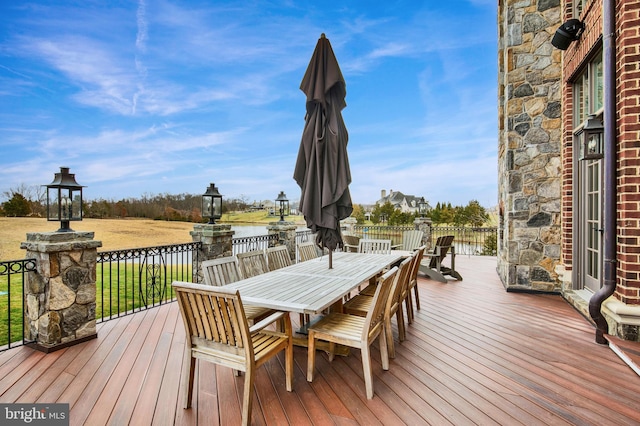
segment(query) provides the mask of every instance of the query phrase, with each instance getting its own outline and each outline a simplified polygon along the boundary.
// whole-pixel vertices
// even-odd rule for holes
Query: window
[[[603,70],[602,55],[600,52],[587,66],[583,72],[577,79],[574,84],[574,129],[584,123],[590,114],[596,114],[603,106]]]
[[[574,0],[574,6],[573,17],[575,18],[579,18],[582,12],[584,4],[584,0]]]

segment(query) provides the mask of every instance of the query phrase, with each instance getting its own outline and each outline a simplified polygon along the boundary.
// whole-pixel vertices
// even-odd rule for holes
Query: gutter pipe
[[[607,344],[607,340],[604,335],[608,332],[608,325],[601,311],[603,302],[614,293],[616,285],[617,262],[616,258],[617,246],[616,242],[617,230],[617,196],[616,173],[617,158],[616,141],[617,137],[616,102],[616,65],[615,42],[615,0],[603,0],[603,27],[604,115],[604,189],[603,202],[604,206],[603,221],[603,256],[604,260],[603,285],[589,300],[589,312],[596,325],[595,341],[599,344]]]

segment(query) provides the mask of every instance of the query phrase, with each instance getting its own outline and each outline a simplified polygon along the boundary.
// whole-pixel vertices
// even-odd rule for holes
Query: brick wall
[[[640,0],[617,0],[616,5],[616,30],[615,34],[616,62],[617,157],[617,282],[615,297],[628,305],[640,305],[640,65]],[[562,93],[563,103],[562,192],[563,196],[562,211],[562,254],[566,269],[571,269],[572,260],[573,186],[573,141],[571,119],[573,97],[571,79],[580,72],[594,51],[600,49],[602,36],[602,0],[586,0],[581,17],[571,16],[571,2],[564,2],[562,22],[572,18],[580,18],[585,24],[585,30],[579,41],[571,44],[563,56],[563,86]]]
[[[617,97],[616,101],[618,136],[618,254],[618,276],[615,296],[621,301],[627,304],[640,305],[640,66],[640,0],[628,1],[618,0],[616,4],[616,50],[617,74],[616,87]]]

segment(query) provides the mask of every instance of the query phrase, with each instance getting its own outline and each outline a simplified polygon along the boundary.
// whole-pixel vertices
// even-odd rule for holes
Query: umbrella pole
[[[329,269],[332,269],[332,250],[329,250]]]

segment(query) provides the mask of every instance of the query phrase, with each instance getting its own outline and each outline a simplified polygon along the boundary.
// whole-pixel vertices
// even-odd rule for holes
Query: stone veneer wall
[[[498,246],[498,271],[506,290],[560,291],[561,287],[555,270],[561,261],[561,168],[561,52],[553,48],[550,41],[560,23],[560,0],[500,0],[498,4],[499,40],[498,64],[499,68],[499,147],[498,151],[500,228]]]

